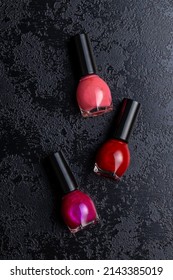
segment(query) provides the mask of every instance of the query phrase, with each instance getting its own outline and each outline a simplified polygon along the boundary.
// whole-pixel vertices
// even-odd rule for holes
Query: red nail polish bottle
[[[83,117],[91,117],[103,114],[112,110],[113,109],[111,92],[106,82],[102,79],[96,74],[96,66],[93,55],[89,38],[86,34],[79,34],[74,37],[74,44],[76,52],[76,56],[79,70],[80,80],[77,89],[77,100],[81,113]]]
[[[58,152],[49,157],[50,164],[59,183],[59,188],[60,186],[62,194],[61,207],[61,213],[64,221],[67,226],[72,233],[75,233],[82,229],[89,224],[96,223],[98,219],[98,217],[95,206],[93,202],[90,197],[81,191],[77,189],[78,187],[75,179],[64,157],[62,152]]]
[[[121,111],[118,116],[117,122],[112,139],[108,140],[100,149],[97,154],[95,163],[94,172],[100,175],[111,178],[117,180],[124,174],[128,167],[130,163],[130,154],[128,145],[128,141],[137,116],[139,111],[140,105],[137,101],[130,99],[125,98],[122,103]]]

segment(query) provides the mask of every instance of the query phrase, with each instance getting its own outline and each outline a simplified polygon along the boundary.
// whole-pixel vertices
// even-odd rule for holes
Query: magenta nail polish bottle
[[[49,157],[51,166],[58,180],[62,193],[63,193],[61,203],[61,213],[64,221],[67,226],[72,233],[75,233],[87,226],[87,225],[96,223],[98,221],[98,217],[96,209],[94,204],[90,197],[81,191],[77,189],[78,186],[74,177],[66,161],[62,152],[61,151],[56,153]]]
[[[76,66],[79,70],[79,74],[80,78],[76,94],[77,100],[81,113],[83,117],[91,117],[100,115],[108,112],[113,109],[112,98],[111,94],[110,89],[106,82],[97,75],[96,65],[95,63],[89,38],[87,34],[79,34],[73,37],[76,52],[77,64]]]

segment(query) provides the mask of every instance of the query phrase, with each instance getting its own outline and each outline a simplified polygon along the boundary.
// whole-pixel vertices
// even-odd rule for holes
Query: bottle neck
[[[96,77],[98,76],[95,74],[90,74],[86,76],[82,76],[80,79],[80,81],[83,80],[81,81],[85,80]]]
[[[123,139],[115,136],[113,136],[112,139],[122,143],[125,144],[127,144],[128,146],[129,141]]]
[[[62,199],[66,197],[74,194],[74,193],[78,193],[79,191],[80,190],[76,189],[75,190],[67,192],[68,193],[63,193],[62,195]]]

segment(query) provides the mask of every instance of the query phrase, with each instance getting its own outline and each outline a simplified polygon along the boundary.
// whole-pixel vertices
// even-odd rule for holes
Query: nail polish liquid
[[[71,232],[75,233],[82,229],[86,226],[90,224],[95,223],[98,219],[95,206],[93,202],[89,196],[82,192],[78,190],[69,193],[64,196],[63,195],[62,202],[61,213],[64,219],[64,221],[67,225]]]

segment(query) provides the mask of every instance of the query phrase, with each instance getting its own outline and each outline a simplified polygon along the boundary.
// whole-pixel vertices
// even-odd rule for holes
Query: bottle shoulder
[[[104,79],[99,76],[95,74],[91,75],[90,75],[82,77],[79,81],[78,87],[80,87],[84,85],[87,86],[87,85],[91,87],[91,86],[94,87],[94,86],[106,88],[108,87],[109,88],[107,83],[104,80]]]
[[[70,192],[62,197],[62,202],[64,203],[68,201],[74,202],[76,203],[81,201],[81,200],[85,201],[89,199],[90,199],[88,195],[77,189],[78,190],[75,190],[71,192]]]
[[[79,82],[81,82],[89,80],[94,80],[101,79],[100,76],[99,76],[96,74],[92,74],[90,75],[84,76],[80,78]]]
[[[120,150],[123,152],[124,151],[129,151],[129,147],[127,142],[126,144],[126,142],[111,138],[112,139],[107,140],[102,146],[102,148],[105,148],[115,150],[119,149]]]

